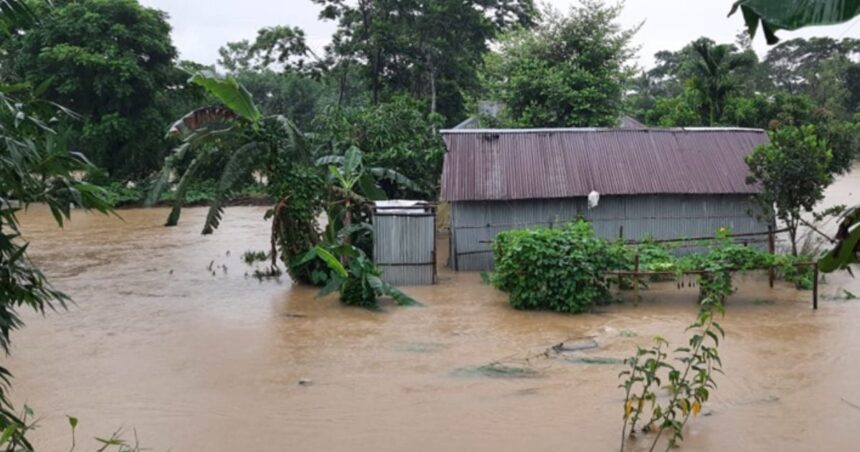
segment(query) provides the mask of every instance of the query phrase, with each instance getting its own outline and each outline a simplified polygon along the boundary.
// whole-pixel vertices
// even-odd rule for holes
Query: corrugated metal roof
[[[767,134],[763,130],[734,128],[690,129],[571,129],[446,130],[442,132],[447,148],[442,179],[442,199],[452,201],[538,199],[586,196],[592,191],[607,195],[648,194],[742,194],[759,192],[761,187],[746,184],[748,169],[744,159],[756,146],[768,142]]]

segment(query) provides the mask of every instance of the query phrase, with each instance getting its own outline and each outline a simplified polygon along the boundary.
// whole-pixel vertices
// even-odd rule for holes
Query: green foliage
[[[435,200],[439,187],[445,146],[437,132],[443,121],[439,115],[423,113],[424,107],[419,101],[405,97],[397,97],[391,101],[371,107],[336,109],[327,109],[316,118],[313,127],[315,144],[327,154],[341,153],[354,146],[362,150],[369,166],[395,169],[417,184],[415,190],[388,182],[383,182],[382,187],[390,198],[415,198]]]
[[[327,264],[331,271],[328,284],[320,290],[320,295],[323,296],[339,290],[341,302],[347,305],[368,308],[375,308],[379,297],[388,296],[395,300],[399,305],[416,305],[420,303],[392,286],[386,283],[380,278],[382,273],[362,250],[348,244],[327,248],[319,246],[308,252],[304,260],[320,258]]]
[[[485,88],[493,99],[504,103],[503,121],[515,126],[528,127],[615,126],[620,116],[625,83],[631,74],[625,63],[632,55],[631,40],[637,29],[625,30],[617,22],[621,12],[621,5],[609,6],[601,2],[587,0],[566,15],[550,10],[545,13],[536,28],[515,31],[500,39],[500,50],[488,56],[486,61]]]
[[[267,261],[270,257],[267,251],[255,251],[249,250],[244,252],[242,256],[243,261],[248,265],[252,265],[258,262],[263,262]]]
[[[715,289],[710,285],[726,283],[721,275],[735,271],[774,268],[778,276],[803,288],[811,288],[812,272],[807,266],[799,268],[795,264],[805,261],[805,257],[774,255],[727,239],[728,230],[720,230],[722,237],[697,244],[707,247],[707,251],[676,257],[668,246],[647,241],[631,247],[597,238],[590,223],[580,220],[558,229],[538,228],[507,231],[499,234],[494,241],[495,272],[489,278],[495,287],[510,294],[510,304],[518,309],[554,310],[560,312],[580,313],[611,301],[607,272],[634,269],[634,255],[639,254],[639,270],[669,272],[679,275],[688,271],[705,271],[717,276],[699,280],[703,299]],[[722,287],[720,293],[730,294],[733,289]]]
[[[731,9],[730,16],[740,9],[750,35],[754,37],[760,24],[768,44],[774,44],[779,41],[775,34],[778,29],[794,30],[811,26],[835,24],[847,21],[860,14],[860,0],[819,0],[803,2],[788,2],[777,0],[737,0]]]
[[[776,217],[783,221],[789,229],[793,255],[797,255],[797,231],[803,212],[812,212],[816,204],[823,199],[824,191],[833,181],[831,170],[832,153],[825,142],[817,137],[813,126],[785,127],[770,133],[771,144],[757,147],[746,159],[751,174],[747,182],[761,184],[764,191],[756,198],[766,212],[770,212],[775,205]]]
[[[253,96],[254,100],[263,114],[270,115],[281,114],[291,120],[299,130],[310,130],[312,121],[320,112],[322,104],[329,100],[324,97],[328,95],[329,89],[321,82],[310,78],[292,73],[276,73],[272,71],[242,71],[235,76],[242,83]]]
[[[175,67],[176,51],[170,42],[170,29],[164,13],[142,6],[135,0],[90,0],[79,2],[59,2],[55,8],[45,9],[39,20],[29,30],[3,42],[5,66],[17,78],[31,82],[34,86],[45,82],[45,98],[67,107],[84,116],[82,126],[75,125],[67,128],[73,139],[73,146],[115,177],[132,177],[145,176],[156,167],[168,146],[163,138],[163,126],[180,98],[196,95],[183,81],[182,72]]]
[[[254,43],[250,43],[246,40],[228,43],[225,47],[219,49],[220,58],[218,63],[230,72],[236,73],[251,70],[269,70],[275,63],[286,71],[303,72],[306,68],[306,57],[313,54],[306,43],[304,31],[297,27],[281,26],[261,28]]]
[[[262,116],[252,98],[251,94],[239,83],[237,79],[231,76],[222,76],[212,71],[205,70],[195,73],[188,81],[202,87],[219,100],[226,107],[243,118],[249,121],[258,121]]]
[[[605,272],[625,266],[626,257],[622,248],[597,237],[590,223],[579,221],[558,229],[541,228],[507,231],[498,235],[494,243],[494,254],[496,266],[492,281],[497,288],[510,294],[510,304],[517,309],[555,310],[559,312],[580,313],[610,302],[609,283],[605,277]]]
[[[64,293],[53,288],[42,272],[27,256],[28,244],[23,238],[17,213],[35,202],[47,205],[59,226],[70,217],[72,209],[77,207],[109,212],[109,205],[103,198],[103,191],[90,183],[77,180],[73,174],[86,172],[93,169],[83,156],[67,151],[48,124],[53,119],[66,117],[65,113],[52,104],[33,97],[31,89],[26,84],[15,87],[7,85],[0,86],[0,185],[0,349],[9,354],[11,342],[11,333],[25,325],[19,314],[19,309],[30,309],[43,314],[47,310],[64,308],[69,300]],[[33,413],[26,407],[22,416],[15,415],[7,395],[11,377],[9,371],[0,366],[0,443],[7,450],[32,450],[25,437],[30,428],[26,418]]]
[[[692,45],[697,57],[693,72],[693,76],[690,80],[691,87],[699,93],[703,108],[710,125],[716,125],[722,117],[727,99],[738,88],[737,73],[741,69],[753,65],[757,60],[754,53],[736,53],[736,48],[731,45],[713,45],[705,40],[699,40]]]
[[[820,270],[826,273],[830,273],[837,270],[845,270],[853,274],[850,265],[854,263],[860,262],[860,206],[853,206],[845,211],[841,216],[839,226],[835,237],[837,242],[833,249],[826,254],[819,262]]]
[[[325,64],[337,79],[341,93],[339,100],[352,82],[349,74],[358,73],[363,86],[367,87],[371,103],[375,105],[394,95],[408,94],[425,101],[430,112],[445,115],[448,125],[456,124],[465,117],[463,93],[478,87],[477,72],[484,54],[498,34],[515,26],[530,24],[535,13],[533,0],[483,0],[472,2],[457,0],[438,0],[431,2],[408,0],[375,0],[356,2],[345,2],[341,0],[313,0],[323,7],[320,18],[337,21],[338,26]]]
[[[655,345],[649,349],[638,347],[635,355],[625,361],[629,368],[618,375],[625,380],[619,385],[625,392],[621,447],[622,452],[628,436],[633,436],[637,431],[637,426],[642,422],[641,432],[656,431],[652,443],[652,451],[665,431],[671,434],[665,451],[677,448],[683,440],[683,430],[690,418],[698,415],[717,386],[713,376],[717,373],[722,373],[722,364],[718,350],[719,342],[725,335],[723,329],[715,320],[715,314],[724,314],[723,301],[728,292],[725,282],[728,277],[726,273],[707,282],[708,292],[702,301],[696,321],[686,329],[692,333],[686,346],[672,350],[670,361],[669,343],[661,337],[655,338]],[[660,397],[660,391],[663,387],[669,391],[668,400]]]
[[[647,124],[651,124],[663,127],[675,127],[698,126],[704,124],[700,111],[700,102],[697,94],[691,90],[685,90],[683,94],[672,98],[659,98],[655,100],[655,105],[644,113],[644,119]]]

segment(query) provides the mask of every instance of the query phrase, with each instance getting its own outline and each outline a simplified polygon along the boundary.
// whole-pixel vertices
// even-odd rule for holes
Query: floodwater
[[[379,312],[342,307],[334,297],[318,299],[312,289],[292,286],[287,280],[258,282],[239,257],[244,251],[266,249],[269,230],[261,208],[229,208],[222,227],[214,236],[199,236],[205,209],[186,209],[181,226],[163,229],[166,209],[120,211],[123,220],[99,215],[77,215],[64,231],[55,227],[48,212],[35,207],[23,219],[34,257],[57,285],[77,301],[68,311],[26,316],[28,326],[13,336],[13,356],[5,361],[15,374],[14,400],[31,405],[42,419],[33,439],[41,451],[69,450],[71,439],[66,414],[80,418],[77,450],[93,450],[93,436],[105,436],[122,427],[129,438],[135,430],[143,446],[155,451],[609,451],[619,448],[623,394],[618,386],[619,361],[661,334],[680,346],[685,326],[694,320],[696,290],[663,283],[644,293],[643,304],[610,306],[597,313],[577,316],[512,311],[504,295],[481,283],[479,275],[442,272],[439,286],[404,289],[424,303],[424,307],[398,307],[385,303]],[[860,282],[845,275],[828,275],[819,311],[812,311],[810,294],[781,283],[771,290],[760,274],[738,278],[741,291],[730,299],[724,326],[728,334],[721,349],[725,374],[717,377],[719,387],[699,418],[690,421],[682,451],[835,451],[860,449],[860,301],[845,300],[843,288],[860,294]],[[563,356],[539,357],[540,352],[562,341],[591,344],[592,338],[598,346]],[[848,177],[841,184],[859,187],[857,178]],[[518,370],[514,374],[492,371],[500,366]]]

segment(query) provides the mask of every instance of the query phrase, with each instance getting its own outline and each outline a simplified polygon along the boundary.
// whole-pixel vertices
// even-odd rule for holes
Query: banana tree
[[[741,11],[750,35],[754,37],[760,24],[768,44],[776,44],[779,40],[775,33],[778,29],[793,30],[810,26],[838,24],[849,20],[860,14],[860,0],[740,0],[735,2],[730,12],[729,16]]]
[[[340,293],[340,301],[346,305],[375,308],[379,297],[388,296],[401,306],[420,305],[421,303],[392,286],[384,282],[380,277],[382,273],[362,250],[347,244],[343,244],[333,247],[317,246],[306,254],[305,259],[313,259],[318,258],[324,261],[332,271],[327,284],[319,292],[321,297],[337,291]]]
[[[327,242],[332,243],[336,231],[347,234],[346,242],[350,244],[350,235],[356,232],[364,232],[369,231],[365,223],[369,222],[368,207],[371,202],[386,199],[385,191],[380,188],[379,181],[388,180],[400,187],[417,191],[418,187],[411,179],[393,169],[377,167],[366,167],[363,154],[357,147],[352,146],[342,155],[331,155],[320,158],[316,161],[317,165],[328,169],[327,183],[330,201],[327,209],[329,225],[326,232]]]
[[[225,200],[255,171],[266,171],[268,163],[278,160],[310,162],[310,156],[299,132],[291,122],[282,115],[263,116],[253,101],[251,94],[232,76],[222,76],[210,71],[201,71],[191,77],[190,82],[201,86],[220,101],[223,105],[204,107],[188,113],[171,126],[168,135],[180,138],[182,142],[165,160],[164,166],[147,199],[147,204],[151,205],[156,201],[182,163],[188,161],[176,185],[173,207],[166,222],[166,226],[174,226],[178,224],[189,186],[199,175],[200,169],[209,162],[223,157],[227,161],[222,169],[203,229],[202,234],[211,234],[220,225]]]

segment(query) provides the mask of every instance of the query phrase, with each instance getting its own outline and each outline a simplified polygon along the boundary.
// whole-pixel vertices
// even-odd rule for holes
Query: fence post
[[[814,276],[813,285],[813,309],[816,310],[818,309],[818,296],[819,274],[819,266],[817,260],[813,265],[813,278]]]
[[[771,255],[775,255],[775,243],[774,230],[773,225],[768,225],[768,251]],[[772,265],[769,269],[769,285],[771,289],[774,287],[775,271]]]
[[[640,260],[640,256],[638,251],[637,251],[634,258],[634,271],[633,280],[634,288],[633,286],[634,292],[634,306],[638,306],[639,302],[639,280]]]

